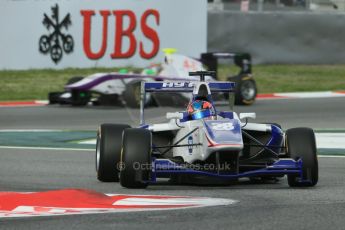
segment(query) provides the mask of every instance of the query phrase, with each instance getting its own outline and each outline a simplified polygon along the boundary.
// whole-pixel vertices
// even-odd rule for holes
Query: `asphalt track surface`
[[[160,184],[150,186],[146,189],[134,190],[126,189],[115,183],[101,183],[97,181],[94,168],[94,153],[89,151],[36,150],[17,149],[0,149],[0,191],[43,191],[56,189],[75,188],[89,189],[106,193],[196,196],[206,197],[227,198],[237,200],[235,205],[180,210],[101,214],[6,219],[0,219],[0,229],[186,229],[345,229],[344,213],[345,209],[345,158],[319,158],[320,178],[318,185],[314,188],[302,189],[289,189],[285,177],[276,183],[271,182],[263,183],[251,183],[245,180],[233,185],[225,186],[200,186]],[[75,108],[48,106],[33,108],[0,108],[0,123],[1,129],[55,129],[88,130],[96,129],[99,124],[108,122],[115,123],[119,122],[134,123],[126,111],[118,108]],[[254,106],[235,108],[241,112],[257,111],[258,122],[276,122],[282,124],[283,128],[289,128],[299,126],[308,126],[318,129],[345,129],[345,98],[331,98],[329,99],[299,99],[258,101]],[[148,109],[149,120],[160,120],[164,114],[163,108]],[[137,116],[136,112],[132,110],[132,115]]]
[[[127,123],[133,125],[138,125],[139,113],[139,109],[124,109],[120,107],[84,107],[56,106],[5,108],[0,108],[0,129],[57,129],[80,130],[97,130],[98,125],[102,123]],[[235,106],[235,112],[256,112],[257,116],[256,122],[272,122],[281,124],[284,129],[295,127],[310,127],[316,129],[345,129],[345,97],[339,98],[324,98],[302,99],[290,99],[260,100],[251,106]],[[166,112],[173,112],[182,108],[174,108],[165,107],[161,108],[150,108],[145,111],[148,122],[164,122]],[[227,110],[226,106],[216,107],[221,110]]]

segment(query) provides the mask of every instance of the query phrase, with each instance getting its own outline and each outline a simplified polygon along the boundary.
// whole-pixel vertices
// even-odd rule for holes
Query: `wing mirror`
[[[251,119],[256,119],[256,113],[240,113],[239,116],[240,120],[244,119],[253,118]]]
[[[170,120],[171,119],[183,119],[183,113],[177,112],[170,112],[166,113],[166,118]]]

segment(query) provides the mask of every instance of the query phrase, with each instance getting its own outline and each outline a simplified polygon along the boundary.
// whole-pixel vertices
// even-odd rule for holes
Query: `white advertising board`
[[[83,0],[0,0],[0,69],[60,68],[75,67],[109,67],[132,66],[142,67],[155,62],[161,62],[163,57],[162,49],[169,47],[175,48],[181,53],[197,58],[201,52],[206,52],[207,40],[207,0]]]

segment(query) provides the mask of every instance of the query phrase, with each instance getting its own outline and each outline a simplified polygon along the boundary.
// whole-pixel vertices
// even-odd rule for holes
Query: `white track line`
[[[345,156],[343,155],[318,155],[318,158],[345,158]]]
[[[345,133],[334,133],[328,132],[330,133],[315,133],[317,146],[318,148],[335,149],[344,149],[344,153],[345,151]]]
[[[0,132],[20,132],[18,133],[27,132],[69,132],[69,130],[65,130],[53,129],[0,129]]]
[[[88,139],[90,140],[77,141],[78,144],[91,144],[96,145],[96,139]]]
[[[274,93],[274,96],[289,98],[320,98],[339,97],[345,97],[345,95],[344,93],[328,91],[323,91],[319,92],[299,92],[281,93]]]
[[[32,150],[53,150],[70,151],[90,151],[94,152],[95,151],[94,149],[90,149],[74,148],[67,148],[49,147],[34,147],[16,146],[0,146],[0,149],[15,149]]]

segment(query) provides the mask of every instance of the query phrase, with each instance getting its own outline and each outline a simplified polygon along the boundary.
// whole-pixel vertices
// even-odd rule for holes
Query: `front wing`
[[[168,159],[153,159],[152,164],[151,180],[147,183],[155,183],[159,177],[165,177],[176,174],[180,174],[199,175],[217,178],[230,179],[236,179],[246,177],[255,177],[271,175],[272,176],[294,174],[299,176],[299,178],[303,178],[303,174],[302,170],[303,162],[301,159],[295,160],[287,158],[278,160],[271,165],[267,165],[265,168],[249,171],[238,173],[231,173],[227,174],[200,170],[195,169],[189,166],[176,163]]]

